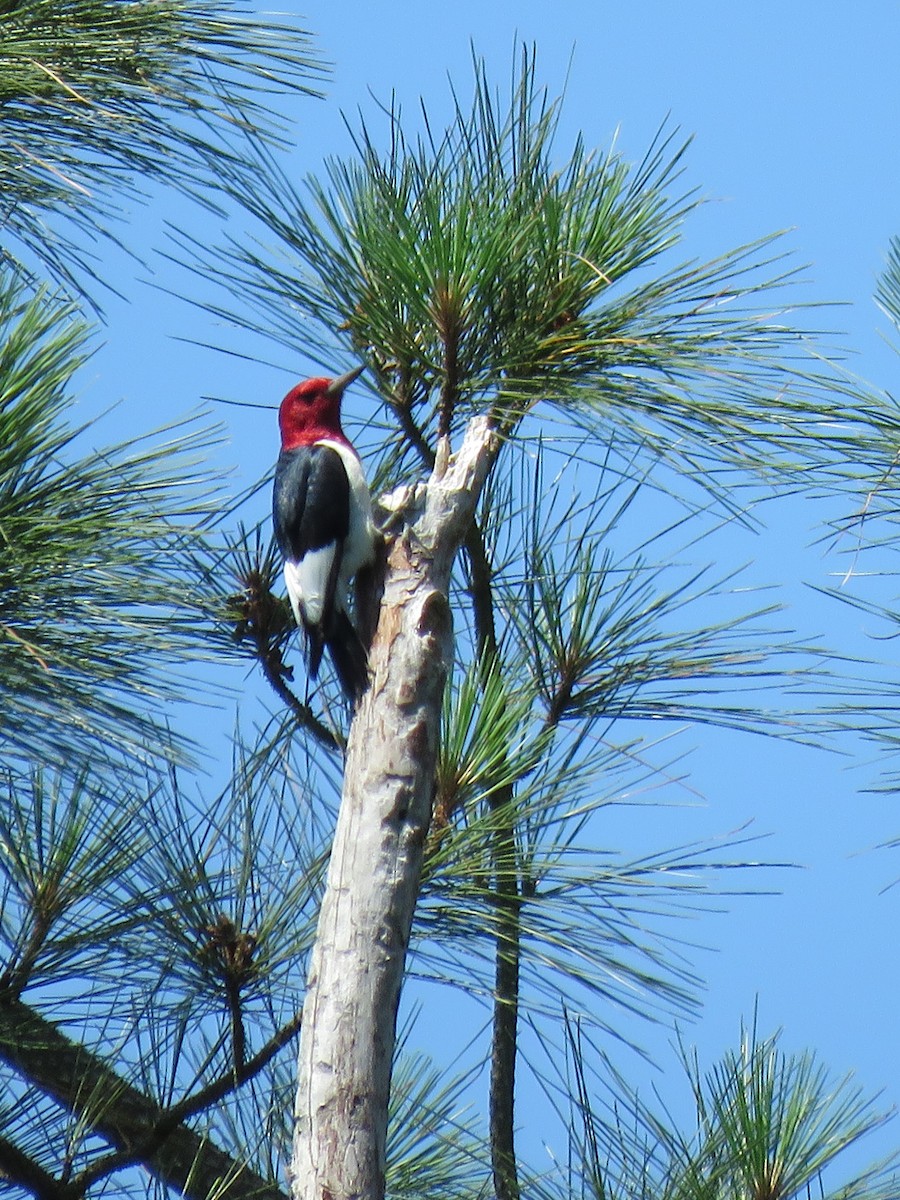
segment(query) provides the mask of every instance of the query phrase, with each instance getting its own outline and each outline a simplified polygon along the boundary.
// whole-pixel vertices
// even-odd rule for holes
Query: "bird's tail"
[[[368,659],[367,652],[358,632],[346,612],[339,608],[335,613],[333,622],[325,638],[334,667],[345,694],[351,703],[356,703],[368,687],[369,682]],[[318,659],[321,659],[321,645],[318,651]],[[309,667],[312,674],[312,653]]]
[[[304,622],[308,659],[308,675],[311,680],[316,680],[320,666],[326,639],[321,628],[316,625],[311,625]]]

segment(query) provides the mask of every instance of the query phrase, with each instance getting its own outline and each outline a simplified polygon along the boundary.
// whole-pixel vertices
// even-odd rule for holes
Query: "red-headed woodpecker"
[[[276,541],[284,557],[284,576],[296,623],[306,631],[310,677],[315,680],[326,645],[346,696],[355,703],[368,685],[367,653],[349,614],[349,589],[358,572],[373,561],[376,534],[369,493],[358,454],[341,430],[340,408],[343,391],[364,370],[360,367],[336,379],[315,378],[295,386],[282,401],[279,412],[281,451],[276,465],[273,500],[273,522]]]

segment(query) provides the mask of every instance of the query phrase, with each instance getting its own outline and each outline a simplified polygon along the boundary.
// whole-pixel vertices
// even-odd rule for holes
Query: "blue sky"
[[[807,281],[802,298],[843,304],[815,318],[843,336],[854,370],[890,391],[900,372],[900,360],[882,335],[889,327],[871,299],[891,235],[900,232],[900,166],[898,156],[900,6],[886,0],[856,6],[825,0],[735,5],[693,0],[620,5],[564,0],[555,3],[363,4],[334,0],[305,6],[302,14],[323,56],[335,65],[323,101],[301,99],[289,107],[299,123],[292,162],[298,174],[317,171],[323,158],[351,150],[341,117],[396,95],[408,110],[424,95],[432,113],[446,112],[448,74],[464,93],[471,78],[471,43],[500,86],[506,85],[516,39],[538,46],[538,75],[554,93],[566,89],[559,145],[564,149],[580,130],[589,146],[606,147],[614,134],[625,156],[638,160],[665,117],[695,139],[686,159],[685,184],[710,199],[686,227],[684,257],[708,257],[782,228]],[[800,869],[764,875],[758,885],[782,894],[728,902],[729,911],[699,923],[691,937],[716,949],[695,959],[709,986],[702,1020],[685,1032],[708,1057],[731,1045],[758,995],[762,1029],[783,1028],[787,1048],[813,1048],[839,1073],[854,1068],[867,1091],[884,1090],[887,1104],[900,1103],[900,1035],[895,1013],[900,976],[894,945],[900,890],[882,891],[900,872],[900,854],[871,848],[900,831],[897,799],[862,792],[878,775],[877,752],[871,748],[848,760],[789,745],[700,730],[683,735],[691,787],[672,790],[679,806],[620,817],[612,835],[652,849],[742,827],[771,836],[754,851],[762,858],[797,863]],[[273,404],[311,365],[270,349],[274,366],[242,362],[173,338],[230,344],[232,335],[176,297],[189,283],[161,258],[149,258],[153,281],[177,295],[135,282],[126,259],[110,254],[128,302],[109,302],[105,344],[82,377],[81,402],[85,413],[122,401],[110,430],[133,433],[194,408],[203,394]],[[815,596],[803,583],[824,584],[840,565],[813,545],[822,514],[810,504],[774,508],[764,533],[739,537],[738,554],[758,580],[784,581],[796,605],[792,623],[854,650],[896,657],[892,643],[867,641],[875,623]],[[275,423],[264,414],[219,407],[215,415],[228,422],[233,444],[222,453],[252,480],[276,455]],[[127,241],[150,247],[163,241],[165,221],[198,225],[182,203],[160,197],[141,215]],[[640,1035],[663,1062],[671,1033]],[[214,239],[219,231],[207,216],[201,226]],[[900,1143],[896,1127],[881,1145]]]

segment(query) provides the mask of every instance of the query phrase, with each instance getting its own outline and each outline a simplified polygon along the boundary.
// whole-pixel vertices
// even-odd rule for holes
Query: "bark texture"
[[[424,843],[430,823],[442,697],[453,650],[453,633],[448,591],[452,563],[470,525],[485,478],[496,453],[496,438],[486,417],[473,418],[459,453],[448,461],[442,453],[428,483],[396,493],[385,503],[392,512],[383,596],[370,656],[373,681],[359,706],[349,737],[342,801],[308,980],[299,1055],[295,1134],[291,1176],[294,1200],[383,1200],[387,1111],[398,1001],[418,888]]]

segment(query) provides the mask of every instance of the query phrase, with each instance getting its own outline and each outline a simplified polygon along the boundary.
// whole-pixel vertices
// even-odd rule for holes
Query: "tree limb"
[[[57,1180],[7,1138],[0,1136],[0,1182],[6,1180],[28,1190],[39,1200],[71,1200],[71,1193],[67,1185]]]
[[[311,707],[300,700],[284,681],[283,675],[270,663],[267,656],[260,654],[259,659],[266,680],[295,718],[299,726],[312,735],[322,747],[331,752],[341,752],[344,748],[337,736],[317,718]]]
[[[397,416],[402,430],[410,444],[417,452],[423,464],[430,471],[434,467],[435,454],[422,431],[413,419],[409,404],[396,400],[389,399],[388,402],[392,412]]]
[[[241,641],[248,635],[252,642],[254,654],[268,683],[293,715],[299,726],[312,735],[322,747],[331,752],[343,752],[343,741],[318,719],[309,705],[302,702],[287,685],[285,678],[292,678],[291,670],[284,665],[279,636],[285,627],[281,614],[283,607],[271,593],[269,576],[257,568],[246,571],[241,578],[243,590],[240,596],[234,598],[234,603],[239,607],[240,617],[235,635],[236,640]]]
[[[78,1181],[85,1190],[94,1181],[132,1162],[145,1162],[151,1154],[162,1147],[171,1133],[186,1119],[209,1108],[244,1082],[254,1077],[295,1035],[301,1027],[302,1015],[298,1014],[279,1030],[260,1051],[238,1069],[232,1069],[198,1091],[166,1109],[143,1142],[132,1151],[120,1151],[96,1162],[78,1176]]]
[[[137,1161],[139,1149],[146,1143],[151,1149],[139,1160],[157,1179],[192,1200],[205,1200],[213,1187],[221,1200],[285,1200],[285,1193],[181,1122],[171,1129],[158,1146],[153,1144],[153,1132],[165,1123],[171,1112],[121,1078],[103,1059],[61,1033],[55,1026],[16,998],[0,999],[0,1056],[42,1091],[82,1119],[96,1133],[127,1156],[127,1161]]]

